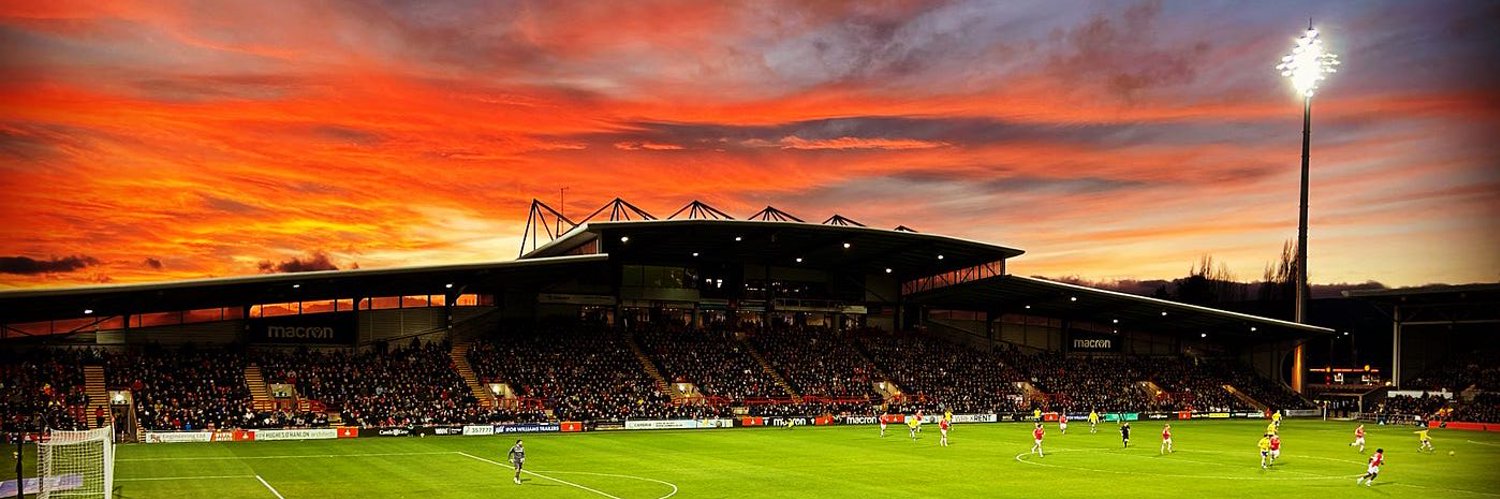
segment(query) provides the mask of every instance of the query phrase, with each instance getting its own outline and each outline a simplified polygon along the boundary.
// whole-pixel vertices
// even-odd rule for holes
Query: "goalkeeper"
[[[513,464],[515,474],[513,479],[515,484],[519,485],[522,483],[519,477],[525,460],[525,451],[523,445],[522,440],[518,439],[515,445],[509,450],[508,457],[509,461]]]

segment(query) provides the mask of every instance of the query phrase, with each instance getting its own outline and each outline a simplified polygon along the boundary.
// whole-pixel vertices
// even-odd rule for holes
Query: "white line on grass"
[[[602,491],[578,484],[523,469],[520,472],[574,487],[613,499],[623,499]],[[512,467],[496,461],[462,452],[458,452],[458,454],[477,460],[506,468]],[[667,484],[672,486],[674,490],[671,494],[657,499],[664,499],[676,493],[676,485]],[[631,477],[639,479],[641,477]]]
[[[1466,442],[1474,444],[1490,446],[1500,446],[1500,444],[1494,443],[1480,442],[1472,440],[1466,440]]]
[[[457,453],[450,451],[446,452],[389,453],[349,454],[298,455],[247,456],[223,456],[201,457],[174,457],[152,458],[117,458],[116,462],[127,461],[164,461],[187,460],[195,461],[206,460],[240,460],[265,459],[327,458],[374,457],[405,456],[440,455],[452,455]]]
[[[261,483],[274,495],[279,499],[285,499],[280,493],[260,476],[255,474],[255,478]]]
[[[679,490],[675,484],[660,480],[649,478],[630,475],[589,472],[577,471],[566,471],[544,470],[545,473],[560,474],[578,474],[596,476],[602,476],[624,478],[658,483],[671,487],[672,492],[656,499],[667,499],[677,494]]]
[[[115,481],[124,482],[147,481],[195,480],[216,479],[254,478],[254,475],[213,475],[211,476],[184,476],[162,477],[148,477],[126,478],[116,478]]]

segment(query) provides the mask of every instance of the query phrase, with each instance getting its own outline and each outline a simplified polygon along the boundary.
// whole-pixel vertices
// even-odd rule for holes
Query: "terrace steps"
[[[749,342],[741,340],[740,343],[747,353],[751,357],[762,367],[763,371],[767,374],[797,403],[802,403],[803,400],[801,396],[769,361],[762,356]]]
[[[105,416],[105,425],[112,424],[113,417],[109,407],[109,397],[104,367],[100,365],[86,365],[84,368],[85,392],[88,397],[88,402],[83,418],[90,429],[100,427],[95,417],[96,410],[103,408]]]
[[[252,398],[252,406],[257,410],[270,410],[276,406],[276,402],[270,391],[269,386],[265,381],[263,373],[260,367],[255,364],[250,364],[244,368],[243,373],[246,381],[246,385]]]
[[[489,390],[478,380],[477,376],[467,358],[470,347],[470,343],[459,343],[455,342],[450,351],[450,355],[454,369],[462,378],[482,407],[489,408],[495,407],[498,403],[493,393]]]
[[[1267,412],[1270,408],[1266,405],[1258,401],[1231,385],[1226,384],[1222,387],[1239,400],[1256,408],[1263,413]]]
[[[671,398],[674,404],[680,404],[686,400],[686,396],[679,391],[672,388],[670,384],[664,377],[656,365],[640,346],[634,337],[627,334],[624,338],[626,343],[629,347],[640,363],[644,371],[654,380],[657,387],[660,392],[668,394]]]

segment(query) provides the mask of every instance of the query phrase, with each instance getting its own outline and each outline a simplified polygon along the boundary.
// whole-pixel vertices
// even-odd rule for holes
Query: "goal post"
[[[38,499],[61,498],[94,498],[107,499],[112,498],[114,458],[113,426],[107,426],[96,429],[81,431],[50,430],[44,439],[37,444]]]

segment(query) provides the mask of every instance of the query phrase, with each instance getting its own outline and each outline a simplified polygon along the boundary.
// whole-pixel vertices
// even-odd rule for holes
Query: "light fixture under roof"
[[[798,257],[794,259],[797,263],[801,263],[803,262],[803,258],[802,257]]]
[[[851,248],[851,244],[847,242],[846,242],[841,246],[845,249],[847,249]]]
[[[1077,301],[1077,297],[1075,296],[1069,297],[1070,301],[1076,302]]]
[[[890,274],[894,271],[893,270],[892,268],[885,268],[885,273]]]
[[[694,257],[698,257],[699,255],[699,253],[697,252],[693,252],[692,255]]]
[[[447,283],[446,285],[445,283],[445,288],[449,289],[453,288],[454,285],[451,283]]]
[[[293,283],[292,288],[297,289],[301,288],[301,284],[294,284]]]
[[[627,242],[630,240],[629,236],[622,236],[621,235],[620,240],[622,243]]]
[[[1205,333],[1200,333],[1200,338],[1206,338],[1207,334]]]
[[[741,241],[742,241],[742,236],[735,236],[734,241],[738,242]]]
[[[89,315],[93,313],[94,312],[93,309],[84,309],[83,312],[85,315]]]
[[[938,254],[937,257],[938,260],[942,260],[946,257],[944,255],[940,254]]]

